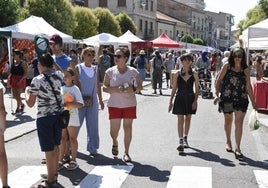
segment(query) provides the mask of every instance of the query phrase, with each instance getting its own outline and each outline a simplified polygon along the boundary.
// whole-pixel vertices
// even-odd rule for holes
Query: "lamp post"
[[[186,29],[185,38],[186,36],[185,41],[185,49],[187,49],[188,45],[187,47],[188,43],[188,37],[187,30],[188,22],[189,20],[191,24],[191,22],[192,18],[187,18],[185,24],[186,22]]]
[[[186,32],[185,36],[186,36],[185,42],[185,46],[186,50],[188,46],[187,47],[188,43],[188,36],[187,31],[188,21],[190,26],[192,22],[193,22],[195,21],[191,18],[187,18],[185,24],[186,22]],[[191,29],[190,27],[190,31],[191,33]]]

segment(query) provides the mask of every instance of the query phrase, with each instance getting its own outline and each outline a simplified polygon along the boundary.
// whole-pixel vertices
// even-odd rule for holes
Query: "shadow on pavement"
[[[218,162],[224,165],[224,166],[235,167],[235,164],[231,161],[227,159],[221,158],[217,155],[211,152],[209,152],[205,151],[205,152],[196,148],[191,147],[188,149],[191,149],[195,151],[196,152],[190,153],[192,152],[187,152],[186,155],[187,155],[200,158],[204,160]]]
[[[143,164],[141,164],[137,162],[133,162],[134,167],[130,173],[131,175],[143,177],[147,177],[154,181],[161,182],[168,182],[170,174],[170,171],[164,170],[165,171],[160,170],[154,166]]]
[[[25,115],[21,114],[23,115],[14,116],[14,120],[11,120],[7,119],[6,122],[6,127],[9,128],[22,124],[26,122],[31,122],[36,120],[32,118],[33,117],[29,115]]]

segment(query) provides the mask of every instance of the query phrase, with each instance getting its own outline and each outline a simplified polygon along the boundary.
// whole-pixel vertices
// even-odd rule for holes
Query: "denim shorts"
[[[58,125],[58,115],[52,115],[50,116],[42,117],[37,119],[36,124],[37,122],[37,131],[39,140],[40,148],[41,146],[41,151],[45,152],[49,151],[53,151],[55,146],[61,145],[60,144],[62,132],[62,130]]]

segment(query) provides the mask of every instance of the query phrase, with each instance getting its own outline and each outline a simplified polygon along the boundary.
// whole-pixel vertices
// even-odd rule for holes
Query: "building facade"
[[[93,8],[99,7],[108,8],[112,13],[117,14],[121,12],[125,12],[132,18],[138,29],[136,34],[137,36],[146,40],[153,40],[156,34],[155,32],[156,26],[156,20],[157,0],[89,0],[85,3],[88,4],[88,7]]]

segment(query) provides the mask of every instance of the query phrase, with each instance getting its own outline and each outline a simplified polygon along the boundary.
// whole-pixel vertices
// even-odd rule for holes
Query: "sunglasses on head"
[[[119,59],[123,57],[122,55],[114,55],[114,57]]]
[[[242,58],[243,57],[242,54],[237,54],[239,55],[233,55],[233,58]]]

